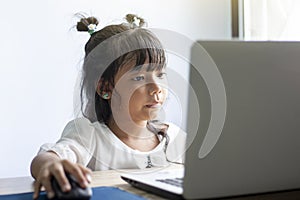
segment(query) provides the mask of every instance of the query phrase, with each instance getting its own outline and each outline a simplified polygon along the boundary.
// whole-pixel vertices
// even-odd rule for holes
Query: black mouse
[[[71,185],[71,190],[68,192],[63,192],[60,187],[56,179],[53,177],[51,181],[53,192],[54,190],[55,196],[53,199],[50,200],[88,200],[91,198],[92,194],[92,190],[90,187],[84,188],[81,187],[73,176],[67,173],[66,174],[66,175]]]

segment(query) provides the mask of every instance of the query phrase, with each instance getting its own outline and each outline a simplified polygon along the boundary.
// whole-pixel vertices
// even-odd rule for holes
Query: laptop
[[[246,41],[198,41],[193,46],[191,52],[190,82],[187,127],[188,138],[187,143],[188,147],[185,156],[185,164],[184,169],[168,170],[157,170],[152,173],[147,172],[121,174],[121,178],[134,186],[171,199],[197,199],[218,198],[296,189],[300,189],[300,50],[300,42]]]

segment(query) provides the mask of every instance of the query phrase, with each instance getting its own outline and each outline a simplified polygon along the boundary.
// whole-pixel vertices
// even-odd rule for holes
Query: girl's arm
[[[89,182],[91,181],[90,176],[91,171],[87,168],[79,164],[70,162],[69,160],[64,159],[60,159],[56,153],[49,151],[38,154],[34,159],[31,164],[31,174],[36,180],[34,184],[34,194],[33,198],[36,199],[38,198],[41,187],[44,186],[47,192],[48,198],[53,198],[55,194],[54,193],[51,186],[51,178],[54,176],[58,182],[63,191],[70,191],[71,187],[65,174],[65,172],[72,174],[76,178],[78,182],[83,188],[87,187]]]

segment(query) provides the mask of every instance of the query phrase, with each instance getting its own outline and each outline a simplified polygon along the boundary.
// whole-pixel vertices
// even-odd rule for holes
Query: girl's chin
[[[148,121],[156,119],[158,115],[158,113],[146,113],[142,115],[139,117],[134,119],[139,119],[137,120],[133,120],[136,121]]]
[[[153,111],[149,113],[148,112],[147,118],[148,122],[149,120],[153,120],[157,118],[159,113],[159,109],[158,111],[153,112],[155,111]]]

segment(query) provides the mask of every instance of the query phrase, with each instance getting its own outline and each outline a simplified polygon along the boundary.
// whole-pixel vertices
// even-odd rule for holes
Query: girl
[[[44,186],[49,198],[53,198],[54,194],[50,182],[52,175],[56,178],[63,191],[67,191],[71,189],[64,172],[72,174],[84,189],[90,181],[90,170],[127,169],[132,168],[145,168],[165,166],[170,162],[182,163],[184,151],[186,134],[175,125],[162,123],[155,119],[167,97],[166,66],[165,53],[159,40],[153,33],[142,27],[145,20],[129,13],[126,17],[128,23],[107,26],[98,31],[94,30],[99,23],[95,17],[82,18],[77,25],[78,31],[87,31],[92,35],[85,46],[85,56],[82,73],[81,92],[81,109],[83,116],[68,123],[64,130],[60,139],[54,144],[44,144],[31,164],[31,175],[36,179],[34,188],[34,198],[38,197],[41,186]]]

